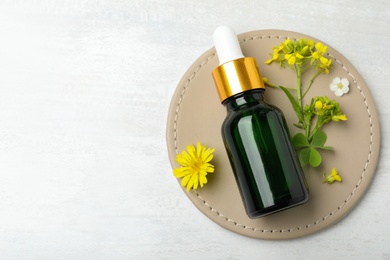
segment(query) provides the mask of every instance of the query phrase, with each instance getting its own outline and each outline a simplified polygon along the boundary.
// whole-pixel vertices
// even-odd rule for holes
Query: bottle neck
[[[249,107],[258,104],[258,103],[263,101],[263,95],[264,89],[254,89],[252,90],[243,92],[230,97],[225,100],[222,104],[226,107],[228,112],[235,110],[236,110]]]

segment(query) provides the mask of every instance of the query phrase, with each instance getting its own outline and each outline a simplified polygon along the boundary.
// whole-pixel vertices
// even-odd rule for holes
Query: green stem
[[[317,119],[316,125],[315,126],[310,135],[307,135],[308,137],[309,144],[311,142],[313,137],[320,128],[322,127],[322,123],[319,122],[321,121]]]
[[[315,79],[321,72],[319,71],[317,71],[313,76],[311,79],[308,87],[304,93],[302,97],[303,98],[304,98],[310,89]]]
[[[267,83],[264,82],[264,85],[267,87],[269,87],[277,89],[282,89],[280,88],[284,86],[277,86],[270,83],[269,82]],[[294,91],[297,89],[293,88],[283,87],[286,89]]]
[[[306,66],[302,68],[302,74],[311,68],[311,66]]]
[[[310,131],[310,125],[306,124],[305,125],[305,135],[309,141]]]
[[[296,87],[298,103],[300,109],[303,115],[303,105],[302,101],[301,86],[301,69],[302,69],[300,65],[296,66],[296,77],[297,75]],[[301,122],[304,124],[305,126],[305,122]]]

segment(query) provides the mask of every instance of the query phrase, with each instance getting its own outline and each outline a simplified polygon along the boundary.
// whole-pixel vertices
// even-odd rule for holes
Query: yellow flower
[[[285,54],[285,58],[288,62],[289,65],[293,65],[297,63],[300,63],[303,58],[304,58],[301,54],[297,53],[293,53],[289,54]]]
[[[316,51],[312,53],[312,57],[315,59],[320,59],[320,57],[322,57],[327,51],[328,47],[324,45],[320,42],[319,42],[315,44]]]
[[[269,82],[269,79],[267,77],[263,77],[262,79],[264,84],[265,85],[269,87],[271,87],[275,88],[276,86]]]
[[[325,182],[330,184],[333,183],[335,181],[341,182],[342,180],[341,176],[340,176],[335,168],[333,168],[331,174],[327,176],[326,176],[324,172],[323,177],[324,177],[323,182]]]
[[[266,64],[269,64],[273,62],[273,61],[277,61],[279,58],[279,50],[275,48],[274,47],[274,52],[272,57],[271,59],[266,61]]]
[[[207,148],[203,145],[201,145],[198,141],[196,149],[193,144],[186,147],[188,152],[184,151],[176,156],[176,161],[182,166],[174,169],[173,173],[176,178],[182,178],[181,185],[182,187],[186,186],[186,190],[188,191],[192,188],[197,189],[199,185],[202,187],[208,182],[206,177],[207,173],[214,172],[214,166],[209,162],[212,160],[215,149]]]
[[[348,119],[345,114],[341,114],[339,115],[334,115],[332,118],[333,121],[337,122],[341,120],[341,121],[345,121],[348,120]]]
[[[318,119],[321,125],[328,122],[332,120],[336,122],[340,121],[344,121],[348,120],[347,116],[344,114],[342,114],[341,108],[339,103],[334,100],[330,100],[328,97],[324,96],[323,97],[319,96],[314,98],[312,102],[314,102],[314,114],[318,115],[319,117]]]
[[[283,51],[283,53],[292,53],[294,50],[294,43],[290,40],[292,39],[287,39],[279,46],[278,51]]]
[[[329,68],[331,68],[332,59],[328,59],[324,57],[320,57],[320,62],[317,66],[317,69],[323,73],[328,74],[329,74]]]
[[[323,105],[321,101],[316,101],[315,103],[315,107],[318,111],[319,110],[323,108]]]
[[[314,104],[315,108],[316,108],[315,113],[315,114],[319,115],[323,115],[326,113],[331,113],[331,109],[334,108],[334,104],[332,104],[332,100],[331,102],[328,97],[324,96],[325,97],[316,97],[315,100],[316,100]]]

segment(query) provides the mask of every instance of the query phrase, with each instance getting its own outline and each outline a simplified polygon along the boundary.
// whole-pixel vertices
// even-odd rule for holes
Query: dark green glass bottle
[[[249,217],[254,218],[265,216],[304,203],[308,200],[308,189],[302,169],[291,141],[283,113],[276,107],[268,104],[263,100],[264,84],[261,78],[256,61],[252,58],[243,56],[235,33],[228,27],[219,27],[214,34],[214,40],[221,64],[213,72],[213,76],[221,102],[227,109],[228,114],[222,126],[222,136],[226,149],[245,208]]]
[[[225,145],[233,170],[248,216],[254,218],[263,216],[298,205],[307,201],[308,195],[303,173],[290,139],[283,114],[279,109],[264,102],[263,97],[263,89],[255,89],[226,99],[223,103],[227,107],[228,114],[222,126],[222,134]]]

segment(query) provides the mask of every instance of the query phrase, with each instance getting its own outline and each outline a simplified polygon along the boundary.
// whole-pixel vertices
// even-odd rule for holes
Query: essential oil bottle
[[[213,36],[220,64],[212,73],[221,102],[227,108],[227,116],[222,126],[222,136],[238,187],[247,213],[250,218],[258,218],[305,203],[308,199],[308,190],[306,181],[294,148],[290,140],[289,133],[284,116],[280,109],[264,102],[263,95],[265,88],[256,62],[254,58],[243,56],[236,34],[230,27],[222,26],[216,29]]]

